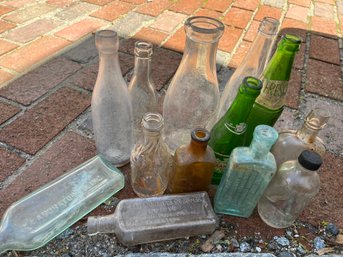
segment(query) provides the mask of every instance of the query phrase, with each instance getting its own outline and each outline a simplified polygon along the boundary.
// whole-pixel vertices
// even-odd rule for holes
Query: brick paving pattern
[[[343,213],[343,199],[332,201],[325,194],[330,186],[341,188],[342,182],[343,138],[342,134],[343,106],[342,64],[343,56],[343,0],[330,1],[304,0],[160,0],[50,0],[44,1],[22,0],[18,1],[0,0],[0,215],[14,201],[83,162],[95,154],[94,142],[91,135],[90,100],[98,69],[98,56],[94,43],[94,31],[101,28],[114,28],[121,37],[119,55],[122,72],[127,81],[131,78],[133,67],[133,47],[136,39],[151,41],[156,46],[152,64],[152,76],[160,97],[160,107],[169,83],[181,60],[185,42],[184,21],[191,15],[204,15],[220,19],[225,25],[225,31],[218,45],[218,80],[222,89],[234,68],[238,67],[249,49],[256,35],[260,21],[267,15],[280,20],[280,33],[289,32],[301,35],[303,43],[294,63],[285,110],[276,126],[278,130],[286,128],[294,129],[300,126],[305,115],[315,106],[328,109],[333,116],[320,135],[327,145],[328,152],[325,158],[326,163],[320,172],[323,183],[320,194],[302,217],[316,225],[323,220],[330,220],[343,228],[343,219],[331,220],[330,213]],[[135,197],[129,185],[118,194],[118,198]],[[129,166],[123,168],[128,183]],[[326,211],[316,215],[316,208],[322,208]]]

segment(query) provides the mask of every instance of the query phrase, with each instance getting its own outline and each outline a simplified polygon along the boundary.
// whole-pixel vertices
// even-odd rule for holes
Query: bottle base
[[[219,209],[215,207],[214,209],[215,213],[228,215],[233,216],[245,218],[249,218],[251,216],[252,212],[246,213],[248,212],[244,212],[244,213],[239,210],[233,209]]]

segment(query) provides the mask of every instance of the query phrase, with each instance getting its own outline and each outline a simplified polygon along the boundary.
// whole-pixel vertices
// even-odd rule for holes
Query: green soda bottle
[[[295,55],[299,49],[302,40],[298,36],[286,34],[282,38],[279,43],[275,53],[271,59],[262,75],[263,88],[262,88],[261,93],[256,99],[247,121],[248,127],[245,136],[245,141],[244,145],[249,145],[252,139],[253,133],[256,126],[262,124],[273,126],[283,111],[285,97],[288,87],[288,82],[290,78],[293,63]]]
[[[246,131],[247,126],[246,121],[257,96],[258,96],[262,87],[262,83],[259,79],[252,77],[245,77],[240,87],[236,97],[228,110],[225,114],[214,126],[211,131],[211,138],[208,145],[213,149],[217,160],[217,164],[212,179],[212,184],[219,185],[223,173],[232,150],[238,146],[242,146],[244,142],[244,134]]]

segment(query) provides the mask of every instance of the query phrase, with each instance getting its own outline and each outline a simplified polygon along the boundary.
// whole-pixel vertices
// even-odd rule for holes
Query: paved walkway
[[[317,226],[323,221],[331,221],[343,229],[342,164],[343,157],[342,142],[343,97],[342,76],[343,44],[341,37],[343,33],[343,0],[323,0],[319,1],[303,0],[216,0],[155,0],[151,1],[139,0],[112,1],[108,0],[48,0],[44,1],[22,0],[0,0],[0,197],[0,215],[13,202],[93,156],[95,151],[90,122],[90,101],[98,67],[98,60],[92,32],[100,28],[114,28],[122,38],[120,42],[120,64],[125,78],[129,81],[133,67],[133,44],[136,39],[148,40],[161,47],[156,47],[152,67],[154,81],[162,100],[169,82],[177,68],[181,59],[185,36],[182,23],[191,15],[204,15],[221,19],[225,24],[225,32],[219,44],[218,59],[218,77],[221,88],[241,61],[254,39],[259,23],[264,16],[271,16],[281,20],[280,34],[288,31],[302,36],[304,41],[294,63],[287,101],[287,106],[276,127],[280,130],[287,128],[298,128],[306,114],[315,106],[328,109],[333,117],[320,134],[328,149],[320,175],[322,183],[320,194],[302,216],[302,220]],[[236,225],[239,235],[248,236],[258,230],[266,239],[278,234],[283,234],[284,230],[274,230],[264,225],[256,213],[249,220],[229,217],[223,219]],[[127,187],[116,196],[120,199],[134,196],[129,183],[129,166],[122,169],[126,177]],[[92,214],[110,213],[114,209],[101,207]]]

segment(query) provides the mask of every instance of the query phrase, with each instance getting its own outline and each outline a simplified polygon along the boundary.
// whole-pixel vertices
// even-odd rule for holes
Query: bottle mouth
[[[146,131],[155,132],[159,131],[163,128],[164,120],[161,114],[157,113],[145,113],[142,120],[142,125]]]
[[[306,123],[306,125],[310,127],[311,129],[315,129],[316,130],[321,129],[326,126],[327,123],[330,117],[330,114],[326,109],[322,108],[314,108],[307,116],[305,119]]]
[[[280,23],[279,22],[277,19],[270,17],[264,17],[261,23],[260,24],[259,28],[259,32],[263,33],[267,35],[276,35]]]
[[[283,50],[287,52],[296,52],[299,50],[302,40],[300,36],[289,34],[284,34],[281,39],[279,43],[279,46],[282,47]]]
[[[195,16],[188,18],[185,22],[185,29],[188,36],[190,38],[195,41],[199,42],[210,43],[218,41],[222,35],[224,31],[224,24],[218,20],[210,17],[202,16]]]
[[[210,132],[207,130],[203,128],[195,128],[191,133],[191,137],[194,141],[203,142],[208,142],[210,138]]]
[[[95,43],[98,50],[102,53],[107,54],[111,54],[117,51],[119,46],[118,37],[116,32],[112,30],[100,30],[95,32]]]
[[[242,83],[244,86],[242,89],[245,91],[243,92],[254,95],[257,94],[255,93],[259,94],[261,89],[262,89],[262,81],[257,78],[250,76],[248,76],[244,78]]]
[[[255,129],[253,135],[254,140],[258,142],[262,142],[270,148],[276,141],[278,137],[278,133],[273,127],[266,125],[257,125]]]
[[[136,57],[143,58],[147,58],[147,59],[151,57],[153,53],[153,45],[149,42],[141,41],[137,41],[136,43],[135,41],[135,46],[134,53]]]

